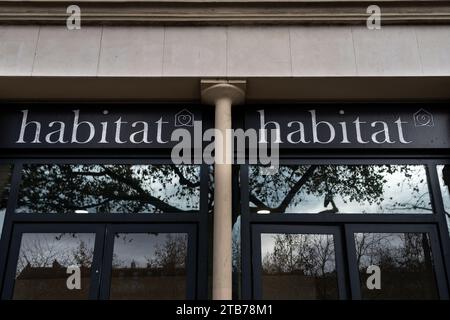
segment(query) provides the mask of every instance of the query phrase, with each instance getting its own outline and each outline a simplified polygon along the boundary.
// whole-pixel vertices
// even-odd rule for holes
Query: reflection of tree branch
[[[200,181],[195,182],[195,183],[185,178],[185,177],[181,171],[178,166],[172,166],[171,169],[176,173],[179,178],[179,183],[183,185],[185,185],[191,188],[195,188],[200,186]]]
[[[308,180],[312,175],[316,169],[318,165],[311,165],[307,170],[302,176],[294,185],[289,191],[277,209],[281,211],[281,212],[285,212],[286,209],[291,202],[294,197],[298,192],[301,188]]]
[[[408,204],[400,204],[396,207],[387,207],[385,208],[389,211],[400,210],[415,210],[417,209],[429,211],[433,211],[433,209],[432,208],[419,206],[414,205],[406,206]]]
[[[104,200],[105,201],[97,202],[93,203],[89,205],[79,205],[75,206],[69,203],[65,204],[65,207],[68,209],[75,210],[80,209],[78,210],[88,209],[100,206],[107,203],[112,200],[109,197]]]
[[[250,202],[257,206],[260,210],[271,210],[274,209],[269,207],[260,200],[253,194],[250,194],[249,197]]]
[[[335,203],[333,199],[331,199],[330,198],[329,203],[331,203],[332,207],[332,209],[329,209],[318,212],[320,213],[338,213],[339,211],[339,210]]]
[[[274,208],[270,208],[261,201],[254,195],[250,193],[250,200],[259,208],[263,209],[272,210],[276,212],[285,212],[286,208],[288,207],[292,200],[301,188],[308,180],[311,177],[318,166],[316,165],[311,165],[297,182],[293,186],[286,195],[283,200],[278,207]],[[294,168],[297,169],[297,167]]]
[[[139,180],[134,179],[131,177],[127,177],[117,174],[105,166],[102,167],[107,175],[119,182],[121,182],[134,189],[138,194],[134,196],[132,195],[121,195],[120,197],[116,196],[118,200],[133,200],[143,202],[148,202],[152,205],[164,212],[191,212],[182,210],[170,205],[159,199],[151,195],[142,188]],[[108,195],[109,198],[113,198],[113,195]]]
[[[79,176],[86,176],[101,177],[106,175],[106,173],[105,172],[101,172],[79,171],[75,171],[71,170],[70,169],[69,174]]]

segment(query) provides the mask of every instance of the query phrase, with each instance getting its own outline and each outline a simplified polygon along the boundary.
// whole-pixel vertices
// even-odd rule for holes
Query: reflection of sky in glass
[[[107,213],[112,212],[122,213],[143,212],[199,211],[200,188],[199,184],[200,166],[142,165],[26,165],[24,168],[17,212],[47,212],[52,213],[63,212],[74,212],[80,210],[90,213],[103,212]]]
[[[158,250],[166,251],[168,243],[177,244],[180,251],[182,251],[183,258],[185,258],[188,239],[187,234],[176,233],[121,233],[115,235],[114,242],[113,265],[116,268],[130,268],[132,263],[134,263],[136,268],[146,268],[149,262],[155,259],[155,254]]]
[[[381,178],[376,182],[382,184],[382,191],[378,193],[367,187],[367,190],[359,190],[345,181],[339,181],[339,175],[333,180],[328,177],[326,183],[324,177],[314,173],[295,195],[283,212],[288,213],[317,213],[334,210],[331,201],[327,201],[328,193],[332,194],[331,198],[339,211],[336,213],[432,213],[432,209],[427,182],[425,166],[417,165],[407,165],[402,166],[389,166],[396,169],[391,173],[386,171],[385,166],[357,166],[361,167],[370,167],[373,171],[371,176]],[[255,170],[250,169],[250,185],[263,184],[267,192],[264,200],[259,193],[254,190],[250,192],[270,208],[277,208],[285,198],[293,184],[300,179],[292,176],[291,168],[280,166],[281,172],[271,179],[255,177]],[[345,174],[346,178],[353,173],[352,166],[318,166],[322,168],[338,169]],[[322,184],[326,184],[331,191],[326,192],[325,187],[317,184],[317,180],[323,180]],[[260,210],[254,203],[249,204],[255,211]],[[358,195],[363,195],[366,199],[357,199]],[[305,169],[310,166],[303,166]],[[370,191],[374,196],[369,195]],[[301,169],[302,165],[297,167]],[[358,177],[356,179],[364,180]]]
[[[47,268],[51,267],[55,261],[64,267],[72,265],[76,265],[81,267],[82,262],[80,257],[84,257],[84,267],[90,267],[92,260],[94,250],[95,234],[85,233],[24,233],[22,236],[19,256],[17,268],[17,275],[29,264],[33,268]]]
[[[6,210],[5,209],[1,209],[3,210],[0,210],[0,236],[1,238],[3,227],[5,215]]]
[[[313,274],[322,272],[318,270],[320,257],[326,257],[325,267],[324,269],[325,273],[334,272],[335,270],[335,256],[333,235],[325,234],[273,234],[263,233],[261,236],[261,258],[264,268],[264,261],[272,255],[275,251],[277,237],[281,237],[290,235],[294,241],[294,245],[285,247],[290,253],[289,258],[295,260],[300,257],[307,260],[311,266],[311,270],[303,270],[308,271]],[[284,245],[286,245],[287,241],[284,241]],[[295,270],[286,270],[288,272]],[[283,268],[286,266],[278,266]]]
[[[356,233],[355,238],[356,250],[360,268],[366,268],[371,265],[380,265],[383,263],[382,259],[387,260],[399,267],[405,266],[406,262],[415,260],[422,263],[424,259],[423,236],[425,236],[429,244],[429,239],[428,234],[416,233]]]
[[[450,193],[449,186],[446,185],[444,179],[444,173],[443,171],[445,166],[443,165],[438,165],[437,168],[439,179],[442,198],[443,200],[444,208],[446,215],[447,223],[449,230],[449,234],[450,232]],[[446,179],[450,180],[450,177]]]

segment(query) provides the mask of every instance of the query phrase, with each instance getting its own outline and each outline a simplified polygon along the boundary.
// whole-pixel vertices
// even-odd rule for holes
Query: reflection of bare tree
[[[428,234],[424,233],[401,233],[397,234],[379,233],[357,233],[355,239],[357,251],[358,265],[363,268],[373,264],[379,265],[384,263],[394,267],[407,267],[416,266],[424,264],[432,264],[431,251]]]
[[[77,248],[73,249],[71,255],[75,264],[76,265],[80,267],[90,267],[93,260],[94,253],[94,249],[93,247],[89,248],[83,240],[80,240],[79,244]]]
[[[362,288],[366,296],[371,297],[394,298],[398,299],[411,297],[424,298],[436,295],[436,291],[430,241],[427,233],[359,233],[355,235],[355,241],[357,252],[357,261],[362,279]],[[365,286],[366,269],[371,265],[376,265],[381,268],[383,283],[381,291],[369,291]]]
[[[86,299],[89,293],[90,277],[94,246],[94,234],[83,234],[63,233],[61,234],[23,234],[19,254],[13,297],[16,299]],[[67,266],[77,265],[80,269],[81,279],[81,290],[69,290],[66,283],[68,275],[67,272]]]
[[[17,272],[18,276],[26,267],[36,270],[40,268],[49,268],[53,266],[64,266],[75,265],[82,267],[90,268],[92,262],[94,250],[93,245],[87,245],[85,239],[75,234],[46,234],[44,235],[24,234],[22,240],[17,267]]]
[[[297,271],[307,275],[322,276],[329,272],[334,272],[334,244],[332,235],[282,234],[277,234],[272,236],[273,242],[273,249],[263,257],[263,268],[266,272],[273,273],[279,273]]]
[[[37,212],[73,212],[77,210],[93,210],[97,212],[186,212],[198,210],[199,204],[198,200],[200,188],[199,166],[151,165],[28,165],[24,167],[18,210]]]
[[[280,213],[286,212],[286,208],[298,206],[307,196],[323,197],[325,208],[331,205],[331,209],[324,209],[321,213],[338,213],[339,209],[335,201],[336,197],[340,196],[344,203],[355,202],[381,205],[386,195],[384,188],[390,177],[396,173],[401,173],[404,180],[397,185],[406,184],[411,197],[415,202],[411,204],[394,202],[394,195],[390,195],[390,202],[394,204],[384,210],[414,209],[431,210],[428,191],[422,192],[417,184],[425,184],[425,180],[417,181],[413,180],[414,166],[406,165],[296,165],[282,165],[276,175],[265,175],[261,174],[262,167],[252,166],[250,170],[250,200],[259,210],[264,209]]]
[[[185,268],[185,263],[187,251],[187,240],[185,235],[176,235],[168,234],[166,240],[163,245],[157,245],[153,257],[148,257],[147,259],[148,267],[162,269],[166,273],[172,275]]]
[[[54,261],[58,261],[63,264],[67,259],[66,252],[62,251],[58,243],[51,241],[47,241],[47,239],[40,239],[36,241],[26,241],[22,242],[22,244],[18,261],[17,270],[18,274],[28,265],[34,268],[42,268],[51,266]]]
[[[334,243],[332,235],[307,234],[276,234],[274,235],[263,235],[263,237],[270,237],[271,246],[271,250],[262,257],[263,274],[268,275],[275,275],[279,276],[286,275],[292,275],[300,277],[304,277],[305,281],[315,281],[315,289],[319,298],[331,298],[336,291],[337,281],[336,283],[335,252]]]
[[[382,247],[383,242],[388,240],[390,236],[389,234],[373,234],[361,233],[357,235],[355,243],[356,251],[357,265],[360,266],[362,257],[367,255],[374,250]],[[371,264],[367,265],[368,266]]]

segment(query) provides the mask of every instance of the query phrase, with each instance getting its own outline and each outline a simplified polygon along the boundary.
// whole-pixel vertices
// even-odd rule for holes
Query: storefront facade
[[[312,2],[205,2],[145,2],[141,5],[92,2],[80,6],[87,14],[80,30],[66,30],[63,4],[44,4],[30,1],[28,11],[0,0],[0,172],[1,207],[0,280],[2,299],[264,299],[322,300],[339,299],[449,299],[450,277],[450,132],[450,35],[448,2],[429,1],[421,10],[411,3],[386,3],[386,19],[380,31],[365,28],[367,2],[344,5],[333,0],[319,6]],[[204,159],[211,141],[204,133],[213,128],[223,132],[229,129],[256,132],[258,148],[271,142],[277,146],[276,167],[268,173],[264,164],[251,158],[251,136],[242,155],[236,153],[233,163],[215,164]],[[173,151],[180,141],[179,129],[190,135],[188,162],[174,163]],[[278,130],[266,136],[260,129]]]

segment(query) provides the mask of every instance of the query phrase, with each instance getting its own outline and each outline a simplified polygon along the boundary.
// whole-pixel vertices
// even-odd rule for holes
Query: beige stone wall
[[[346,76],[450,76],[450,26],[387,26],[379,30],[369,30],[363,26],[315,27],[296,26],[286,27],[241,26],[229,27],[84,27],[80,30],[69,31],[62,26],[0,26],[0,76],[83,76],[106,77],[118,76],[137,77],[324,77]]]

